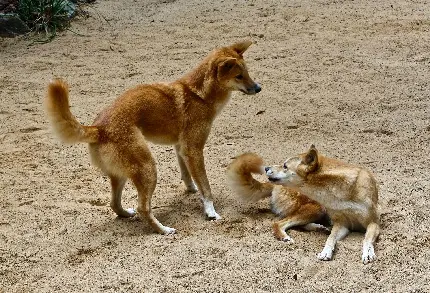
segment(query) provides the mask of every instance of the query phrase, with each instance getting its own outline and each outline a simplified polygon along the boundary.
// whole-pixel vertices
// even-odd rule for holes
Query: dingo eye
[[[284,163],[283,166],[284,170],[288,170],[288,167],[286,163]]]
[[[239,80],[242,80],[243,79],[243,75],[241,74],[240,74],[235,77],[235,78]]]

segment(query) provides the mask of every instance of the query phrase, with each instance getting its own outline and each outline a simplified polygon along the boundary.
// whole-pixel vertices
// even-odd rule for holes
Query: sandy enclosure
[[[51,43],[29,46],[30,40],[22,38],[0,40],[0,292],[342,292],[430,292],[430,170],[430,1],[200,1],[196,0],[150,1],[99,1],[87,9],[90,18],[80,17]],[[43,113],[42,103],[48,82],[53,77],[62,77],[70,83],[72,111],[82,123],[90,124],[98,112],[125,90],[140,83],[173,80],[189,70],[212,49],[248,38],[256,42],[246,54],[251,76],[262,85],[263,91],[254,97],[236,93],[216,121],[205,149],[207,171],[215,198],[215,206],[224,219],[216,222],[205,221],[198,196],[185,194],[172,146],[151,146],[158,163],[158,184],[153,200],[155,214],[162,223],[177,228],[178,234],[168,237],[152,233],[149,225],[139,219],[119,220],[109,208],[110,184],[90,163],[86,145],[63,146],[53,138]],[[239,203],[225,184],[225,168],[235,155],[249,150],[260,154],[268,164],[278,163],[290,155],[306,150],[312,142],[326,155],[363,165],[375,173],[380,185],[382,233],[376,246],[377,262],[366,266],[360,263],[362,234],[354,233],[339,243],[333,262],[319,262],[315,256],[323,247],[327,235],[315,232],[290,231],[294,244],[279,242],[272,236],[271,225],[276,218],[268,209],[268,202],[244,205]],[[123,201],[125,207],[136,207],[136,190],[127,183]]]

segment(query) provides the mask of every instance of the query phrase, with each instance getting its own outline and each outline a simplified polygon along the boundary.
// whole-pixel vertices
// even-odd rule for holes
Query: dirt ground
[[[385,292],[430,292],[430,170],[430,3],[426,1],[273,1],[213,1],[181,0],[121,1],[107,0],[87,7],[89,18],[81,17],[49,44],[32,45],[28,38],[0,39],[0,292]],[[106,177],[90,165],[86,144],[63,146],[53,138],[44,115],[42,104],[48,82],[52,77],[62,77],[70,83],[72,111],[83,124],[90,124],[98,112],[125,90],[140,83],[173,80],[189,70],[211,50],[244,39],[256,41],[246,54],[251,76],[261,84],[263,91],[254,97],[236,93],[216,121],[205,149],[206,164],[217,210],[224,219],[216,222],[205,221],[198,195],[185,194],[172,146],[151,146],[158,163],[158,184],[153,200],[155,214],[162,223],[178,229],[174,236],[155,235],[146,223],[138,219],[118,219],[109,207],[110,185]],[[382,233],[376,246],[377,262],[364,266],[360,260],[363,235],[355,232],[339,243],[334,259],[329,262],[317,261],[316,254],[322,249],[327,235],[315,232],[290,231],[294,244],[279,242],[272,236],[271,225],[276,218],[268,209],[268,202],[244,205],[239,203],[226,185],[225,168],[235,155],[248,151],[259,153],[268,164],[279,163],[287,157],[307,149],[312,142],[326,155],[363,165],[374,172],[380,184],[380,205]],[[123,200],[125,207],[137,207],[136,192],[128,183]]]

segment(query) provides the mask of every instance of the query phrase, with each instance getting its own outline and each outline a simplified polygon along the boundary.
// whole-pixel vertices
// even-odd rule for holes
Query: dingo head
[[[261,88],[259,84],[254,82],[249,75],[247,67],[243,58],[243,54],[252,43],[251,41],[243,41],[221,49],[217,64],[217,80],[225,87],[233,91],[240,91],[248,95],[253,95],[261,91]]]
[[[288,158],[282,166],[265,167],[266,174],[270,181],[285,185],[299,185],[305,180],[307,175],[318,170],[319,164],[318,152],[314,145],[312,145],[307,153],[301,154],[297,156]]]

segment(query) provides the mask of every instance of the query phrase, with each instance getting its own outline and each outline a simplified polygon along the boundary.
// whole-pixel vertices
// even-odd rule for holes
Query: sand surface
[[[100,1],[87,9],[89,16],[76,19],[69,30],[61,34],[50,43],[30,46],[30,39],[0,39],[0,292],[9,292],[430,292],[430,170],[430,3],[426,1],[209,1],[187,0],[115,1]],[[153,200],[155,214],[161,222],[177,229],[177,234],[168,237],[152,233],[150,226],[138,219],[118,219],[109,207],[110,185],[106,177],[90,165],[86,144],[63,146],[53,138],[43,112],[42,103],[48,82],[52,77],[62,77],[70,83],[72,111],[83,124],[90,124],[99,111],[127,89],[141,83],[174,80],[190,69],[211,50],[244,39],[251,39],[256,42],[245,55],[251,75],[264,88],[260,94],[250,97],[237,92],[215,122],[205,150],[206,166],[215,199],[215,207],[224,219],[213,223],[205,220],[198,195],[185,194],[172,146],[151,146],[158,163],[158,183]],[[360,263],[363,234],[353,233],[339,243],[334,259],[329,262],[319,262],[315,255],[322,249],[327,235],[315,232],[290,231],[294,244],[279,242],[272,236],[271,225],[276,218],[268,209],[268,202],[244,205],[239,203],[225,184],[225,169],[233,156],[249,150],[260,154],[268,164],[278,163],[289,156],[306,150],[313,142],[323,154],[365,166],[375,173],[380,186],[382,233],[376,247],[377,261],[369,266]],[[128,183],[122,200],[125,207],[137,207],[135,189]]]

